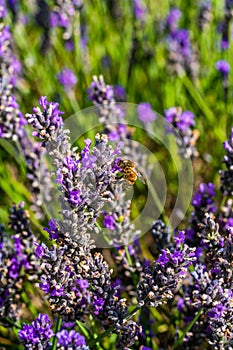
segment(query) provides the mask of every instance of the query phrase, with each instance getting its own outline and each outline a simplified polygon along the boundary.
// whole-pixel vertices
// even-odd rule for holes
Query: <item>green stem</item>
[[[129,266],[133,266],[133,263],[131,257],[129,253],[128,246],[125,247],[126,257],[128,261],[129,265]]]
[[[62,322],[62,319],[59,315],[57,321],[55,332],[55,334],[53,340],[52,349],[50,350],[56,350],[57,340],[56,334],[60,331],[61,326]]]
[[[213,122],[215,120],[215,116],[214,115],[206,103],[200,92],[198,90],[187,76],[183,76],[182,81],[183,85],[185,86],[189,93],[192,97],[201,110],[202,110],[209,122]]]
[[[74,112],[78,112],[80,111],[80,107],[74,93],[74,91],[70,91],[68,95],[69,99],[70,99],[70,103],[74,111]]]
[[[147,181],[148,190],[151,192],[152,196],[153,199],[158,208],[159,211],[162,215],[162,213],[164,210],[164,209],[163,205],[162,205],[160,200],[150,180],[148,178]]]
[[[182,333],[181,335],[175,343],[173,347],[173,349],[177,348],[180,344],[181,345],[185,336],[189,331],[195,323],[203,311],[203,308],[199,310],[199,311],[194,318]]]
[[[31,313],[35,316],[36,316],[38,312],[37,311],[37,310],[33,304],[32,304],[31,300],[26,293],[27,292],[22,292],[21,295],[22,299],[27,306]]]
[[[89,317],[92,331],[94,339],[98,340],[96,339],[98,339],[98,335],[95,328],[95,323],[92,315],[89,316]],[[100,347],[100,343],[97,341],[95,345],[99,348]]]

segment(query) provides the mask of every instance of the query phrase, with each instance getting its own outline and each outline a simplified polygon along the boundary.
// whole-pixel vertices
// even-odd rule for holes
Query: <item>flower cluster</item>
[[[9,226],[15,234],[10,237],[9,233],[6,232],[3,226],[1,226],[0,247],[0,274],[1,278],[0,291],[0,308],[1,322],[6,324],[8,318],[14,321],[18,319],[22,312],[22,301],[21,294],[23,291],[24,282],[27,281],[34,283],[38,281],[40,273],[39,268],[39,262],[34,252],[33,246],[36,240],[30,228],[29,217],[28,212],[24,210],[24,203],[22,203],[18,206],[13,206],[11,210]]]
[[[77,0],[73,1],[69,0],[56,0],[52,9],[50,16],[50,25],[53,27],[58,27],[62,28],[63,32],[63,38],[66,42],[66,46],[69,51],[72,48],[73,44],[72,38],[73,30],[73,26],[76,13],[81,10],[83,5],[82,0]]]
[[[50,227],[46,229],[51,237],[59,244],[49,249],[45,244],[37,245],[36,253],[41,260],[41,267],[42,273],[40,286],[48,298],[52,311],[56,312],[68,321],[82,318],[91,313],[96,318],[101,320],[104,326],[115,325],[119,337],[127,341],[127,336],[131,337],[130,329],[134,327],[135,334],[140,330],[134,321],[127,321],[124,317],[127,313],[127,307],[124,299],[120,299],[116,296],[117,290],[111,290],[111,271],[100,253],[93,254],[91,250],[94,246],[94,242],[89,233],[99,232],[96,225],[96,220],[102,212],[101,208],[106,202],[106,193],[114,182],[116,165],[113,158],[118,154],[119,150],[115,150],[109,145],[106,137],[96,136],[96,144],[91,151],[91,140],[85,140],[85,147],[78,153],[76,149],[70,148],[68,132],[63,130],[63,123],[57,103],[49,103],[44,96],[39,102],[43,109],[34,108],[34,113],[26,115],[29,122],[35,127],[34,135],[40,138],[52,158],[56,171],[57,182],[62,185],[59,188],[63,220],[50,220]],[[132,339],[136,341],[136,336]]]
[[[123,143],[122,152],[126,158],[133,159],[131,160],[142,167],[147,175],[148,175],[150,171],[145,155],[140,152],[140,146],[132,140],[134,129],[128,126],[125,119],[125,115],[127,112],[122,104],[117,104],[115,99],[113,86],[105,84],[104,78],[101,74],[98,79],[97,75],[93,77],[93,81],[88,91],[89,96],[97,110],[99,117],[99,122],[103,124],[104,131],[108,136],[110,141],[116,143],[120,141]],[[146,124],[156,119],[156,115],[152,110],[150,105],[144,103],[140,105],[138,110],[139,118]]]
[[[11,35],[8,25],[6,27],[2,22],[0,25],[0,82],[1,90],[0,103],[1,107],[0,112],[0,137],[12,141],[18,141],[20,147],[24,156],[27,169],[27,177],[31,186],[32,196],[33,208],[36,213],[38,218],[43,217],[41,207],[43,199],[50,200],[50,190],[51,186],[46,165],[41,165],[39,161],[43,158],[43,153],[38,143],[34,142],[29,138],[25,129],[26,120],[20,110],[19,106],[13,93],[13,89],[16,87],[21,69],[21,65],[13,53]],[[3,7],[6,11],[6,5],[4,2]],[[42,200],[41,192],[45,194]]]
[[[166,22],[169,33],[167,40],[168,44],[168,49],[169,53],[168,58],[170,69],[178,74],[182,74],[184,71],[193,77],[197,75],[199,67],[197,61],[196,54],[191,45],[190,40],[190,35],[188,30],[184,29],[177,29],[177,23],[181,15],[180,11],[177,9],[171,9],[170,13],[168,14]]]
[[[24,324],[23,328],[19,332],[19,336],[20,340],[25,347],[25,349],[31,350],[34,349],[47,349],[49,344],[50,339],[54,334],[51,328],[52,327],[52,323],[48,317],[48,315],[40,314],[39,314],[37,320],[33,321],[31,326],[26,324]]]
[[[121,110],[116,106],[116,102],[114,96],[114,89],[111,85],[107,85],[104,80],[104,78],[101,74],[98,79],[97,75],[93,77],[93,80],[88,90],[89,97],[92,101],[95,106],[97,107],[99,115],[99,121],[104,124],[106,128],[114,127],[108,124],[112,123],[118,123],[122,120],[123,114]],[[110,128],[109,132],[112,130]]]
[[[66,349],[73,350],[89,350],[89,348],[86,344],[85,338],[75,331],[73,330],[68,331],[66,330],[62,330],[56,334],[57,340],[58,338],[57,349],[62,350]]]
[[[174,238],[175,242],[173,248],[163,249],[157,260],[154,262],[152,267],[145,268],[140,279],[137,290],[137,297],[140,305],[147,305],[155,307],[162,304],[166,304],[169,299],[173,298],[179,282],[187,276],[188,268],[196,259],[194,255],[195,248],[189,248],[187,244],[184,243],[185,237],[184,232],[180,231]]]
[[[230,349],[232,334],[232,288],[233,282],[231,269],[232,253],[232,229],[224,233],[219,231],[219,226],[210,214],[206,214],[206,224],[200,224],[203,228],[202,233],[202,238],[205,244],[206,251],[204,264],[199,263],[195,266],[195,270],[191,273],[192,283],[189,283],[184,289],[185,292],[183,302],[179,301],[180,309],[185,315],[186,322],[192,320],[195,314],[200,311],[200,316],[189,334],[185,340],[186,344],[185,348],[190,349],[192,344],[201,344],[205,338],[213,349]]]
[[[60,82],[64,87],[65,91],[69,93],[69,91],[71,91],[73,89],[77,82],[77,78],[73,72],[73,71],[67,68],[64,68],[58,75],[58,79]]]
[[[224,93],[224,98],[225,102],[227,102],[228,88],[229,82],[229,78],[230,66],[228,62],[224,60],[220,60],[216,62],[216,68],[221,75],[222,80],[222,84]]]
[[[122,291],[127,292],[129,297],[135,297],[136,293],[135,291],[135,287],[139,281],[139,277],[144,270],[146,268],[150,265],[150,261],[142,256],[142,252],[140,244],[139,239],[134,239],[134,241],[126,247],[116,247],[117,253],[112,252],[112,256],[116,265],[117,277],[118,275],[117,281],[121,280],[121,287]],[[127,255],[128,253],[130,257],[130,261],[128,261]]]
[[[172,244],[171,241],[171,234],[169,231],[169,227],[167,227],[163,221],[159,219],[154,222],[152,227],[151,232],[153,238],[154,244],[151,248],[151,251],[153,255],[158,256],[162,249],[167,248]]]
[[[207,26],[213,19],[213,12],[212,5],[211,1],[207,0],[204,0],[200,5],[198,19],[198,26],[201,31],[205,30]]]
[[[49,103],[44,96],[39,102],[42,107],[42,112],[39,107],[33,109],[35,113],[26,115],[29,123],[33,125],[36,130],[33,134],[42,140],[48,151],[56,170],[56,181],[60,185],[59,189],[61,192],[60,200],[62,208],[63,221],[57,221],[53,226],[57,226],[60,235],[64,235],[68,238],[81,242],[86,246],[90,240],[87,232],[94,234],[99,231],[95,224],[97,217],[101,214],[101,210],[107,199],[103,195],[112,182],[115,178],[115,173],[114,158],[120,152],[118,148],[114,149],[108,142],[108,138],[104,135],[96,134],[96,143],[91,151],[91,142],[89,139],[85,140],[85,146],[80,153],[72,149],[69,143],[69,137],[67,131],[63,131],[63,123],[57,103]],[[59,238],[64,240],[64,236]]]
[[[223,160],[225,164],[227,169],[225,170],[220,171],[221,184],[220,188],[224,196],[232,196],[233,194],[233,128],[231,131],[231,136],[230,134],[229,140],[225,141],[223,145],[225,149],[226,153]]]
[[[146,7],[144,1],[145,0],[135,0],[133,1],[134,11],[134,15],[137,20],[142,21],[144,20],[146,12]]]
[[[233,15],[232,10],[232,1],[230,0],[225,0],[224,18],[221,24],[221,36],[222,34],[221,42],[221,46],[222,50],[225,50],[229,48],[230,34],[230,26]]]
[[[206,183],[201,183],[197,192],[193,194],[192,205],[195,209],[191,212],[190,221],[190,227],[186,231],[186,241],[189,245],[197,247],[197,252],[201,253],[203,245],[201,241],[200,233],[202,230],[200,224],[205,222],[205,213],[216,213],[216,208],[214,200],[216,194],[214,186],[212,183],[204,184]]]
[[[188,158],[192,156],[197,156],[198,153],[195,147],[196,141],[199,135],[197,130],[191,128],[195,125],[194,114],[189,111],[184,111],[179,107],[172,107],[165,111],[165,118],[168,123],[172,124],[173,128],[169,126],[167,128],[169,133],[174,133],[175,135],[177,144],[179,148],[179,152],[184,158]]]
[[[175,30],[178,30],[178,22],[180,19],[182,15],[180,10],[177,8],[171,8],[166,18],[166,28],[169,33],[173,33],[177,31]]]
[[[142,103],[140,103],[138,107],[138,112],[139,118],[142,122],[146,124],[146,123],[150,123],[156,120],[156,115],[153,111],[150,104],[145,102]]]
[[[21,69],[20,63],[13,54],[11,47],[11,35],[9,27],[0,22],[0,78],[1,94],[0,101],[1,105],[0,116],[0,138],[4,138],[16,141],[18,138],[18,130],[25,124],[25,120],[20,110],[12,91],[17,81],[17,78]]]

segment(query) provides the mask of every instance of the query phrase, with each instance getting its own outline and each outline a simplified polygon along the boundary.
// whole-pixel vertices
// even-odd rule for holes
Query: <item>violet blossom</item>
[[[65,68],[58,74],[58,78],[60,82],[64,87],[64,89],[68,92],[72,90],[76,84],[78,80],[76,76],[73,72],[73,71],[67,68]]]
[[[165,111],[165,118],[168,123],[172,124],[173,128],[167,125],[167,129],[168,133],[172,133],[176,135],[175,136],[178,147],[179,152],[184,158],[188,158],[192,156],[197,156],[198,154],[197,149],[196,151],[195,144],[197,139],[199,135],[197,130],[192,128],[195,126],[195,122],[193,113],[187,110],[183,111],[180,107],[172,107]]]

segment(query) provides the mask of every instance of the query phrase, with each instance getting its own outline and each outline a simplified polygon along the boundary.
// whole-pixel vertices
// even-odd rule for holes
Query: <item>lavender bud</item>
[[[54,334],[51,328],[52,324],[48,317],[48,315],[39,314],[38,318],[33,321],[31,326],[26,324],[24,324],[23,328],[18,333],[21,343],[26,347],[24,348],[30,350],[34,349],[43,350],[41,349],[46,349],[47,345],[49,345],[49,340]]]
[[[63,330],[57,333],[56,334],[57,339],[58,337],[57,349],[62,350],[68,349],[71,350],[89,350],[89,348],[86,344],[84,336],[82,336],[74,330],[70,330],[69,333],[67,330]]]

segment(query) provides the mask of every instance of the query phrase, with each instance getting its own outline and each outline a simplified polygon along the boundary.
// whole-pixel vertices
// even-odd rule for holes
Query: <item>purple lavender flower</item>
[[[151,231],[152,235],[155,245],[149,247],[152,254],[156,256],[160,253],[163,248],[168,248],[171,243],[170,241],[171,237],[171,236],[169,233],[169,229],[162,220],[156,220],[153,224]]]
[[[231,1],[225,0],[224,17],[224,18],[220,25],[219,31],[221,34],[221,49],[223,50],[227,50],[229,47],[229,42],[230,24],[232,17],[232,5]]]
[[[27,172],[27,177],[31,188],[33,205],[32,208],[35,212],[38,218],[44,217],[41,209],[42,199],[42,192],[44,195],[43,199],[50,200],[50,189],[51,187],[50,180],[46,166],[40,164],[40,160],[42,156],[43,152],[37,142],[32,142],[28,136],[24,126],[27,123],[20,110],[15,97],[12,91],[17,84],[21,67],[20,63],[13,54],[11,46],[13,47],[9,27],[2,25],[0,28],[0,57],[2,57],[0,64],[0,77],[2,84],[0,120],[0,138],[3,138],[18,142],[26,162]],[[39,179],[40,176],[41,182]]]
[[[195,52],[192,47],[190,41],[189,35],[189,31],[185,29],[173,29],[173,27],[176,27],[176,21],[171,26],[171,30],[169,35],[167,39],[168,45],[169,56],[168,57],[169,67],[171,71],[177,73],[178,75],[183,73],[184,71],[193,77],[197,76],[198,68],[198,63]],[[174,20],[171,16],[171,20]]]
[[[228,288],[229,284],[221,273],[216,274],[208,271],[204,265],[198,265],[191,274],[193,279],[192,283],[186,288],[185,299],[185,306],[183,313],[188,320],[188,315],[192,315],[202,308],[202,313],[203,315],[200,321],[198,320],[193,327],[189,335],[189,339],[187,338],[185,342],[186,346],[195,343],[200,345],[205,339],[212,346],[224,349],[230,345],[232,336],[232,330],[230,325],[232,320],[232,306],[230,306],[232,295],[232,291]]]
[[[215,66],[217,70],[218,70],[221,75],[222,81],[223,90],[224,94],[224,98],[225,104],[227,101],[228,94],[229,78],[228,80],[230,70],[230,66],[228,62],[224,60],[220,60],[218,61],[217,61]]]
[[[113,216],[114,215],[109,215],[106,213],[104,213],[104,223],[103,221],[104,227],[106,227],[108,229],[112,230],[112,232],[115,228],[115,220]]]
[[[223,143],[224,149],[225,147],[226,154],[224,157],[223,161],[225,164],[227,169],[225,170],[221,170],[220,173],[221,186],[220,189],[225,196],[232,196],[233,194],[233,169],[232,171],[233,165],[233,128],[232,128],[230,136],[228,140]]]
[[[72,90],[76,84],[78,80],[76,76],[73,72],[73,71],[67,68],[65,68],[58,74],[58,78],[60,82],[64,87],[64,89],[68,92]]]
[[[215,67],[216,65],[216,69],[223,75],[221,76],[227,76],[229,74],[230,70],[230,66],[228,62],[224,60],[219,60],[218,62],[217,60]]]
[[[18,74],[20,70],[20,64],[14,55],[11,48],[11,34],[8,26],[4,26],[3,23],[0,27],[0,55],[1,59],[0,66],[0,78],[2,82],[1,91],[1,100],[0,123],[0,137],[3,138],[11,139],[15,141],[19,139],[19,134],[22,129],[21,127],[25,124],[25,121],[14,96],[12,92],[13,88],[13,85],[15,85],[18,79]]]
[[[173,31],[177,30],[177,26],[178,22],[181,17],[181,11],[177,8],[172,8],[167,16],[166,21],[166,25],[170,33],[175,32]]]
[[[97,108],[97,110],[99,117],[99,122],[103,123],[104,129],[104,133],[108,134],[110,140],[114,142],[121,141],[126,143],[128,139],[131,139],[132,131],[127,128],[127,124],[124,118],[125,113],[124,109],[121,105],[117,105],[114,96],[114,88],[110,85],[106,85],[104,79],[101,74],[98,79],[97,75],[93,77],[93,81],[88,91],[90,99],[92,99],[93,103]],[[139,157],[138,153],[130,147],[126,147],[132,158],[132,152],[134,151],[135,157]],[[130,144],[130,142],[127,143]]]
[[[218,218],[218,222],[220,227],[220,230],[224,233],[229,232],[233,226],[233,203],[232,199],[228,199],[224,205],[222,206],[221,211]]]
[[[137,20],[142,21],[144,20],[146,11],[144,1],[142,0],[134,0],[133,5],[134,3],[134,13]]]
[[[186,342],[187,347],[194,343],[200,344],[205,340],[215,348],[220,348],[225,349],[231,344],[232,334],[232,313],[233,309],[231,301],[232,299],[232,287],[233,283],[231,269],[232,243],[232,232],[219,230],[219,225],[214,220],[214,216],[207,213],[205,215],[205,222],[200,222],[199,226],[201,229],[199,235],[205,245],[205,264],[197,263],[195,269],[191,272],[192,282],[184,287],[185,294],[184,299],[183,313],[185,318],[190,317],[190,315],[192,320],[194,314],[201,310],[202,314],[201,318],[196,322],[192,329]]]
[[[201,250],[197,249],[201,247],[203,248],[203,244],[199,235],[201,231],[200,223],[205,222],[205,213],[216,213],[215,196],[216,195],[214,186],[212,183],[204,184],[206,183],[201,183],[197,192],[193,196],[192,204],[194,209],[191,213],[190,223],[190,227],[186,231],[186,242],[192,246],[194,246],[197,248],[196,253],[201,256]]]
[[[140,103],[138,107],[138,111],[139,119],[144,123],[149,123],[153,122],[156,118],[156,116],[152,109],[150,104],[146,102],[142,102],[144,103]]]
[[[37,136],[41,139],[46,140],[54,134],[56,129],[57,128],[61,127],[63,125],[63,121],[61,116],[62,112],[58,110],[58,103],[51,102],[51,103],[48,102],[46,97],[44,96],[40,98],[39,103],[41,105],[44,112],[46,111],[46,119],[45,117],[39,108],[40,107],[35,107],[33,110],[34,114],[31,115],[27,114],[26,117],[27,118],[29,123],[35,127],[38,131],[33,132],[33,136]]]
[[[127,131],[127,126],[124,124],[119,124],[111,130],[110,128],[109,131],[109,135],[108,133],[109,139],[110,141],[115,142],[120,141],[126,135]]]
[[[107,199],[102,195],[115,178],[114,160],[119,152],[118,148],[114,149],[112,146],[108,145],[108,138],[104,135],[101,137],[98,133],[96,136],[96,144],[91,148],[91,142],[89,139],[85,140],[85,147],[79,152],[72,151],[67,133],[62,128],[63,122],[60,116],[61,112],[58,109],[58,104],[47,102],[46,98],[41,98],[40,101],[43,111],[35,107],[33,115],[26,115],[29,121],[36,129],[34,135],[38,136],[43,140],[43,144],[47,146],[50,154],[53,158],[53,162],[56,168],[57,182],[62,185],[58,189],[63,193],[60,198],[62,202],[63,212],[66,218],[64,222],[57,221],[57,225],[58,231],[54,232],[56,236],[59,235],[59,241],[65,232],[71,232],[71,236],[77,241],[85,239],[91,239],[86,234],[87,226],[89,232],[98,230],[95,225],[97,217],[101,214],[101,210]],[[67,228],[63,229],[64,223],[68,224]],[[74,224],[70,218],[75,216]],[[66,147],[61,146],[59,145],[66,145]]]
[[[167,110],[165,110],[165,119],[175,127],[179,129],[181,131],[185,131],[185,130],[190,128],[190,127],[195,125],[194,116],[190,111],[186,111],[182,112],[182,110],[178,107],[172,107]]]
[[[91,141],[86,139],[85,148],[78,153],[71,149],[67,133],[62,130],[62,121],[56,104],[47,102],[46,98],[41,98],[40,103],[43,109],[35,108],[34,114],[26,116],[36,129],[35,135],[39,136],[48,148],[49,152],[53,157],[60,183],[62,214],[64,219],[50,222],[49,234],[55,239],[58,245],[49,248],[44,244],[37,246],[36,251],[42,262],[41,267],[42,271],[41,282],[41,287],[46,293],[52,310],[60,315],[68,321],[72,321],[76,319],[83,319],[84,315],[90,314],[102,321],[104,325],[115,324],[119,337],[123,337],[125,343],[127,334],[133,344],[137,338],[131,339],[132,333],[126,333],[133,327],[136,333],[137,325],[133,322],[124,320],[127,310],[124,299],[120,300],[115,296],[117,292],[111,290],[111,271],[100,253],[92,255],[91,250],[94,246],[93,241],[89,232],[99,232],[95,225],[96,219],[101,212],[102,205],[107,201],[103,195],[112,181],[110,176],[115,176],[114,160],[119,151],[107,145],[107,136],[96,135],[96,145],[90,150]],[[82,204],[66,205],[70,198],[70,191],[81,191]],[[83,289],[83,283],[80,287],[80,280],[87,280],[90,287]],[[86,166],[89,161],[90,157],[95,157],[95,161],[91,162],[91,168]]]
[[[0,19],[4,19],[6,16],[7,12],[6,5],[4,0],[0,0]]]
[[[203,213],[206,212],[211,213],[209,212],[215,213],[216,209],[216,207],[214,203],[214,199],[216,195],[215,189],[213,184],[212,183],[204,184],[206,183],[202,183],[199,185],[199,189],[198,192],[195,193],[192,200],[192,204],[196,210],[197,209],[205,208],[205,212],[204,210]]]
[[[195,248],[189,248],[184,242],[185,237],[184,233],[180,231],[180,232],[176,234],[175,239],[174,247],[170,247],[167,249],[163,249],[157,261],[155,261],[152,267],[147,267],[142,275],[137,288],[137,297],[140,305],[147,305],[155,307],[159,305],[167,303],[168,300],[174,297],[174,294],[178,284],[187,274],[188,268],[196,259],[194,255]]]
[[[218,61],[217,61],[215,66],[218,71],[220,72],[222,80],[222,83],[224,95],[224,99],[225,103],[227,102],[228,92],[228,87],[229,83],[228,78],[230,70],[230,66],[228,62],[224,60],[220,60]]]
[[[133,346],[136,341],[137,341],[142,329],[137,323],[131,320],[130,320],[119,326],[117,330],[118,336],[116,343],[116,348],[121,350],[125,349],[130,346]]]
[[[110,85],[106,85],[104,81],[103,76],[100,76],[99,79],[95,76],[93,78],[93,82],[92,82],[90,87],[88,90],[89,97],[93,102],[95,104],[105,104],[110,103],[114,101],[114,90],[112,86]]]
[[[211,1],[209,0],[205,0],[201,2],[199,9],[198,22],[198,26],[201,31],[204,30],[207,25],[213,20],[212,5]]]
[[[220,45],[222,50],[227,50],[229,47],[229,43],[226,39],[222,39],[221,42],[221,44]]]
[[[116,100],[120,102],[126,101],[126,92],[124,87],[118,84],[118,85],[115,86],[115,92]]]
[[[25,349],[45,349],[48,344],[50,339],[54,334],[52,330],[52,324],[48,316],[48,315],[39,314],[39,315],[35,321],[33,321],[31,326],[26,324],[24,324],[23,328],[18,333],[20,340],[25,347]]]
[[[56,0],[54,4],[54,6],[50,15],[50,25],[53,27],[61,27],[63,30],[63,39],[67,41],[69,41],[72,37],[73,32],[72,25],[77,12],[81,10],[82,6],[83,5],[81,0],[77,1],[65,0]]]
[[[194,114],[189,111],[184,111],[179,107],[172,107],[165,111],[165,118],[167,122],[171,124],[174,128],[167,126],[167,133],[174,133],[179,150],[179,153],[185,157],[185,158],[189,158],[191,156],[197,156],[198,153],[195,147],[195,144],[199,134],[197,130],[190,129],[195,125]],[[179,131],[179,135],[176,134],[175,130]]]
[[[79,350],[88,350],[89,348],[86,344],[85,338],[86,337],[82,336],[74,330],[66,331],[68,330],[62,330],[56,334],[56,336],[58,339],[57,348],[60,349]]]
[[[6,318],[9,318],[14,321],[19,319],[22,311],[21,296],[24,281],[27,280],[34,282],[38,280],[39,276],[39,262],[34,253],[34,244],[36,241],[34,236],[30,228],[28,212],[24,210],[24,203],[20,203],[19,206],[13,206],[11,209],[9,226],[15,234],[11,236],[5,232],[2,226],[0,228],[0,268],[1,272],[0,283],[0,314],[1,322],[4,323]]]

